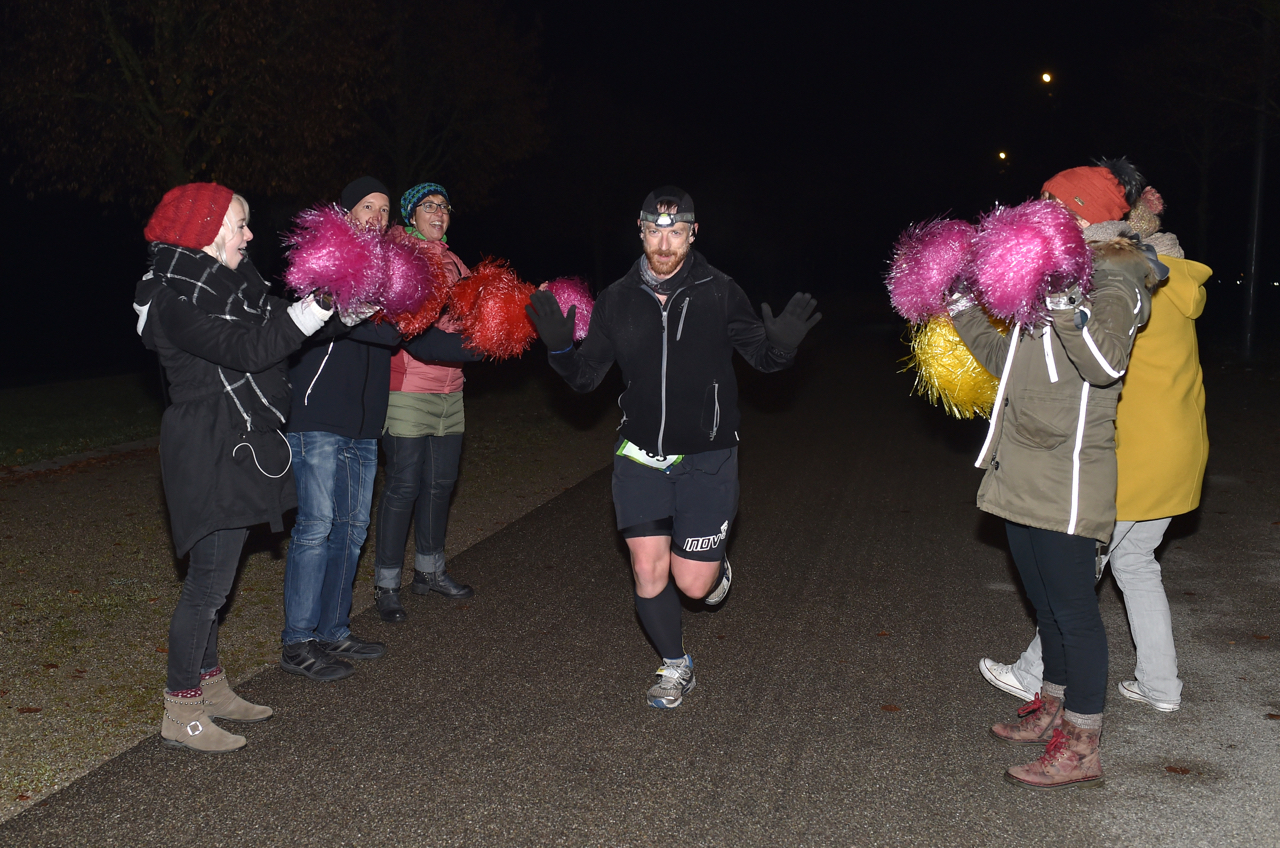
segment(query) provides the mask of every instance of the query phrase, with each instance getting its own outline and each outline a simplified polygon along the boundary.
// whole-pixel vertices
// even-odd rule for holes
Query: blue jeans
[[[375,585],[384,588],[400,588],[410,520],[415,527],[415,553],[421,556],[443,556],[451,497],[457,479],[463,436],[459,433],[442,436],[401,437],[384,434],[382,443],[387,459],[386,475],[378,512]]]
[[[284,585],[285,625],[281,638],[285,646],[313,639],[336,641],[348,636],[353,585],[361,549],[366,538],[377,462],[377,444],[375,439],[353,439],[322,431],[285,434],[291,449],[297,491],[298,511],[288,552]]]

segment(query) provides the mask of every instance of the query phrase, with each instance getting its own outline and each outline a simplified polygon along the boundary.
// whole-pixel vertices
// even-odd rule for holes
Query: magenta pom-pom
[[[295,218],[296,228],[286,236],[285,242],[290,246],[287,269],[284,275],[285,283],[298,296],[319,292],[331,295],[339,310],[343,312],[377,300],[385,277],[385,249],[381,232],[355,229],[347,220],[345,213],[335,204],[305,210]]]
[[[386,277],[380,296],[380,302],[385,316],[395,323],[404,338],[411,338],[422,332],[436,321],[448,295],[449,279],[437,254],[424,248],[425,242],[405,234],[401,228],[393,228],[386,237]]]
[[[1077,284],[1087,294],[1092,272],[1092,258],[1081,229],[1071,213],[1053,201],[1032,200],[1015,207],[997,207],[981,219],[974,242],[970,274],[975,290],[990,313],[999,318],[1029,324],[1041,323],[1047,314],[1043,299],[1048,292],[1065,290]]]
[[[902,233],[894,247],[894,255],[886,281],[892,304],[896,311],[914,324],[921,323],[946,312],[946,299],[953,285],[966,274],[976,229],[969,222],[943,219],[913,226]]]
[[[594,303],[586,281],[577,277],[561,277],[548,283],[547,288],[555,297],[562,312],[567,315],[570,306],[576,306],[577,310],[575,315],[574,340],[579,342],[586,336]]]

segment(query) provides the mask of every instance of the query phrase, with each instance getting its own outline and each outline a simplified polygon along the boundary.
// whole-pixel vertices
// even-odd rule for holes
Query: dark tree
[[[4,11],[6,42],[0,66],[0,98],[7,126],[3,144],[21,165],[10,178],[31,189],[68,191],[103,202],[123,201],[148,209],[167,187],[194,180],[213,180],[256,195],[309,200],[331,196],[356,172],[368,169],[401,186],[433,177],[459,185],[473,203],[542,142],[536,36],[520,34],[491,1],[437,5],[327,0],[14,0]]]
[[[362,108],[361,151],[367,170],[384,175],[396,191],[422,181],[437,181],[457,188],[468,206],[478,205],[515,163],[530,156],[544,144],[545,134],[541,118],[544,102],[537,32],[523,33],[493,0],[474,0],[464,3],[430,4],[404,2],[362,5],[363,27],[378,50],[373,57],[379,75]]]

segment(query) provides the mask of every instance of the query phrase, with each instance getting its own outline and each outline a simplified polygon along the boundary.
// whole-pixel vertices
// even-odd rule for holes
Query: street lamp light
[[[1049,72],[1044,72],[1041,76],[1042,81],[1049,84],[1052,80],[1052,76]]]

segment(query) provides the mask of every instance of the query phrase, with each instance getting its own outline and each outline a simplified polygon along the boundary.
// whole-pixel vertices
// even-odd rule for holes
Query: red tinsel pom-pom
[[[377,302],[385,275],[385,250],[381,234],[375,231],[358,230],[347,221],[346,216],[337,205],[328,205],[305,210],[295,218],[295,229],[284,238],[290,249],[284,279],[289,288],[300,297],[316,291],[331,295],[339,310],[343,312],[370,302]]]
[[[594,303],[586,281],[577,277],[562,277],[548,283],[546,288],[554,294],[563,313],[567,315],[571,306],[577,306],[573,339],[580,342],[587,334]]]
[[[517,356],[527,350],[536,333],[525,311],[535,287],[520,280],[504,259],[486,258],[473,269],[470,276],[458,281],[450,292],[449,313],[461,323],[465,347],[495,359],[502,359]]]

